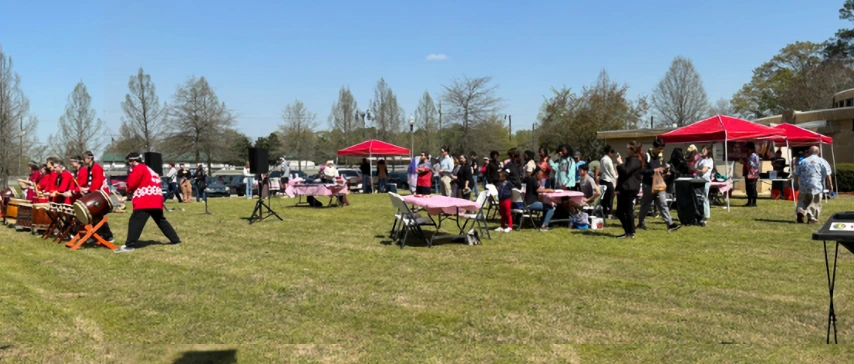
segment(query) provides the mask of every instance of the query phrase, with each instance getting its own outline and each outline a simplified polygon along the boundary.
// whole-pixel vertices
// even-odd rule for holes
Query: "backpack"
[[[307,196],[306,201],[311,207],[323,207],[323,206],[322,202],[318,201],[314,196]]]

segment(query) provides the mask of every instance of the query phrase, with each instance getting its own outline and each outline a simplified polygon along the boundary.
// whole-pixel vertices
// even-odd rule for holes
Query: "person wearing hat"
[[[136,247],[139,238],[149,218],[153,219],[162,232],[169,240],[170,244],[180,244],[181,240],[163,213],[164,203],[160,176],[147,166],[142,164],[142,156],[135,152],[127,155],[126,159],[130,170],[127,181],[127,190],[132,199],[133,210],[128,223],[128,234],[126,242],[116,253],[132,252]]]
[[[207,186],[207,182],[206,180],[207,176],[205,172],[204,167],[202,163],[198,163],[196,170],[193,176],[196,184],[197,190],[196,202],[200,202],[202,200],[207,201],[205,190]]]
[[[330,183],[334,183],[337,178],[339,178],[339,174],[337,170],[333,161],[332,160],[328,160],[325,165],[323,169],[321,179],[325,182]]]

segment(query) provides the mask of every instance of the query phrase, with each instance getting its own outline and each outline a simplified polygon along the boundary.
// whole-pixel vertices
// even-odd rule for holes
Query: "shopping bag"
[[[667,187],[666,183],[663,177],[659,172],[655,172],[653,179],[652,192],[655,193],[662,192],[666,191]]]

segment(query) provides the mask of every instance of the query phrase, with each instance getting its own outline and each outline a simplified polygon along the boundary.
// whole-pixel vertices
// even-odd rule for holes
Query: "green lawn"
[[[269,220],[250,226],[241,218],[250,215],[254,202],[243,199],[210,199],[211,215],[204,215],[201,203],[185,206],[187,211],[167,215],[185,243],[179,246],[158,245],[166,238],[149,222],[142,239],[158,242],[129,254],[116,254],[99,247],[74,252],[24,233],[0,228],[0,362],[102,362],[117,363],[172,362],[188,352],[220,351],[245,363],[296,361],[323,362],[664,362],[853,362],[854,353],[846,347],[828,349],[824,344],[828,297],[821,243],[809,239],[816,226],[795,225],[792,202],[759,200],[759,208],[714,209],[708,228],[690,227],[669,234],[660,220],[647,220],[651,230],[640,232],[635,240],[613,240],[619,229],[611,226],[598,235],[560,229],[545,233],[532,230],[495,235],[479,247],[443,242],[430,249],[419,245],[400,249],[386,241],[392,213],[387,195],[352,195],[350,208],[292,208],[293,200],[277,199],[272,203],[286,221]],[[841,343],[854,343],[854,256],[844,250],[841,254],[836,300]],[[854,209],[854,198],[846,197],[825,204],[825,214]],[[125,236],[128,214],[111,214],[111,222],[120,244]]]

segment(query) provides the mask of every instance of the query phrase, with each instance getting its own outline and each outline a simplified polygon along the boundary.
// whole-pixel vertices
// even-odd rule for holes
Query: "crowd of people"
[[[583,155],[568,145],[560,145],[554,157],[547,148],[540,148],[537,153],[510,149],[502,161],[498,151],[492,151],[478,163],[476,152],[451,154],[447,147],[442,147],[438,159],[425,152],[413,159],[407,171],[411,192],[417,194],[433,194],[468,199],[478,195],[479,184],[485,190],[489,184],[496,187],[501,219],[499,230],[509,232],[513,226],[511,208],[524,208],[541,211],[543,216],[540,229],[546,231],[553,215],[560,207],[541,203],[538,199],[539,194],[559,190],[576,190],[584,193],[583,205],[592,205],[598,200],[605,218],[620,220],[624,233],[617,238],[633,238],[638,230],[647,230],[646,220],[653,212],[663,220],[668,231],[675,231],[681,227],[671,215],[668,194],[674,193],[674,181],[679,178],[698,178],[704,181],[703,190],[695,196],[702,209],[697,226],[705,226],[710,216],[710,188],[716,172],[711,146],[689,146],[685,152],[682,148],[674,148],[668,161],[664,155],[665,142],[657,138],[646,151],[640,143],[632,142],[626,145],[625,158],[609,145],[604,146],[601,157],[584,160]],[[821,211],[821,194],[829,184],[832,191],[831,171],[828,162],[821,158],[817,147],[812,147],[792,162],[796,185],[800,188],[796,213],[798,222],[816,223]],[[757,183],[760,177],[761,161],[754,143],[746,143],[747,154],[741,160],[746,189],[747,201],[745,207],[757,207]],[[523,190],[525,194],[523,206],[512,206],[510,197],[513,189]],[[786,164],[779,149],[772,161],[773,168],[781,173]],[[634,218],[635,203],[640,203],[639,217]]]

